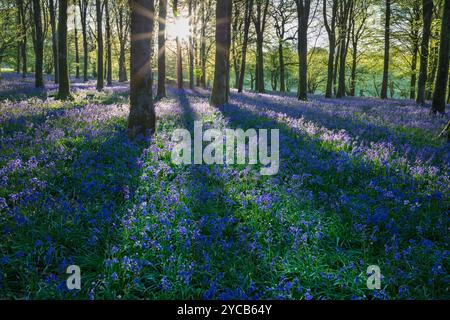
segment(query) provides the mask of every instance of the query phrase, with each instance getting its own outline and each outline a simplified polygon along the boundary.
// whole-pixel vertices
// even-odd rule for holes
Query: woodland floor
[[[74,99],[68,102],[54,101],[55,85],[49,83],[45,91],[32,89],[32,81],[6,74],[0,85],[0,298],[134,299],[421,299],[450,298],[449,243],[450,148],[446,142],[435,138],[449,118],[430,118],[427,108],[416,106],[413,101],[352,98],[334,101],[312,96],[309,102],[300,102],[293,96],[232,92],[230,103],[218,110],[208,105],[209,92],[203,89],[180,91],[169,89],[168,98],[157,102],[158,130],[152,141],[130,142],[126,136],[126,120],[128,113],[128,84],[115,84],[98,94],[93,83],[73,83]],[[280,172],[274,177],[261,176],[256,166],[177,166],[171,163],[171,134],[175,128],[193,129],[193,120],[204,120],[210,128],[280,128]],[[69,292],[66,287],[66,267],[72,264],[81,266],[82,291]],[[369,265],[379,265],[383,275],[381,291],[367,290],[366,271]]]

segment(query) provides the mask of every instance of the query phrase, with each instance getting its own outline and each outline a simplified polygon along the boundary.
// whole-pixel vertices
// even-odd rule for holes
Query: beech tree
[[[159,22],[158,45],[158,73],[157,96],[159,99],[166,96],[166,89],[165,85],[166,77],[166,29],[167,7],[167,0],[159,0],[159,16],[158,18]]]
[[[450,44],[450,0],[445,0],[443,9],[440,38],[439,60],[438,65],[436,78],[433,97],[431,112],[434,114],[439,113],[444,114],[445,112],[447,81],[449,76],[448,72],[449,72]]]
[[[59,88],[57,97],[62,100],[64,100],[70,97],[70,87],[68,67],[67,58],[67,38],[68,0],[59,0],[58,17],[58,61],[59,83]]]
[[[44,38],[42,22],[42,17],[41,4],[40,0],[33,0],[33,6],[34,28],[34,38],[33,40],[35,56],[35,87],[38,88],[44,87],[43,71],[44,45]]]
[[[130,94],[130,112],[128,120],[128,133],[130,138],[135,138],[140,135],[147,136],[154,133],[156,126],[156,118],[153,101],[152,92],[151,53],[150,39],[153,36],[154,4],[153,0],[130,0],[131,20],[131,52],[130,63],[131,71]]]
[[[307,79],[308,71],[307,67],[308,61],[307,62],[308,44],[308,30],[311,0],[296,0],[297,9],[298,27],[298,46],[299,68],[299,78],[298,99],[305,101],[307,100]]]
[[[384,48],[384,59],[383,78],[380,97],[383,99],[387,99],[388,88],[389,74],[390,50],[390,37],[391,33],[390,29],[391,27],[390,23],[391,17],[391,0],[385,0],[385,20],[384,39],[385,43]]]
[[[210,102],[214,106],[220,106],[228,102],[228,81],[227,77],[229,70],[229,59],[231,40],[231,24],[232,4],[232,0],[217,0],[216,7],[216,29],[215,33],[216,47],[214,81]]]

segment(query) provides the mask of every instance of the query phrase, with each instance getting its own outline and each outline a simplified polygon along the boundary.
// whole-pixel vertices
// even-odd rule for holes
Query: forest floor
[[[56,86],[50,83],[45,91],[32,90],[32,79],[24,80],[5,74],[0,90],[0,298],[133,299],[413,299],[450,298],[449,230],[450,152],[447,142],[435,138],[449,118],[430,118],[427,108],[418,107],[412,101],[357,98],[334,100],[312,97],[309,102],[300,102],[292,96],[232,92],[230,103],[218,110],[208,105],[209,92],[204,90],[169,91],[168,97],[156,103],[158,122],[157,133],[151,141],[130,142],[126,136],[126,120],[128,113],[128,84],[115,84],[98,94],[94,82],[73,84],[74,99],[68,103],[52,99]],[[174,165],[171,160],[171,134],[175,128],[193,129],[193,120],[201,120],[216,128],[263,128],[280,130],[280,170],[277,176],[261,176],[256,166]],[[81,291],[68,291],[66,267],[73,264],[81,266]],[[382,290],[367,290],[367,269],[368,265],[379,265],[382,275]]]

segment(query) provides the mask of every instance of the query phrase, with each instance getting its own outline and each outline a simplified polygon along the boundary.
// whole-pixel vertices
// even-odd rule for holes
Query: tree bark
[[[74,6],[74,30],[75,54],[76,72],[75,78],[78,79],[80,78],[80,66],[79,51],[78,36],[78,32],[76,14],[76,9]]]
[[[338,83],[337,98],[341,98],[345,97],[346,93],[346,81],[345,77],[346,73],[346,67],[347,47],[348,23],[350,11],[352,10],[353,5],[352,0],[340,0],[341,9],[339,21],[340,41],[340,48],[341,48],[339,56],[339,70]]]
[[[426,85],[428,73],[429,46],[429,42],[431,33],[431,27],[433,11],[433,0],[422,0],[423,6],[423,23],[422,38],[421,47],[419,77],[418,82],[417,97],[416,102],[419,104],[424,104],[426,95]]]
[[[193,0],[189,0],[188,6],[189,24],[190,31],[189,36],[189,43],[188,47],[189,53],[189,85],[190,89],[193,89],[195,84],[194,83],[194,54],[193,37],[192,32],[193,22]]]
[[[450,51],[450,0],[445,0],[443,11],[440,42],[439,59],[436,78],[434,90],[432,106],[431,110],[433,114],[439,113],[444,114],[446,105],[446,92],[447,86],[449,65]]]
[[[265,87],[264,64],[264,55],[263,50],[264,40],[264,36],[267,18],[268,9],[269,5],[269,0],[256,0],[256,17],[254,17],[255,30],[256,34],[256,65],[255,72],[256,88],[255,88],[258,93],[265,93]]]
[[[52,48],[54,75],[54,81],[57,85],[59,83],[58,60],[58,52],[57,41],[56,20],[56,10],[55,5],[53,0],[49,0],[50,25],[51,29],[52,37]]]
[[[253,1],[255,0],[250,0],[246,2],[246,8],[244,26],[244,36],[242,48],[242,53],[240,70],[239,74],[238,87],[238,92],[242,94],[244,83],[245,78],[246,60],[247,52],[249,36],[249,30],[251,22],[251,17],[253,13]]]
[[[176,54],[177,60],[176,58],[177,63],[176,67],[177,81],[177,85],[178,89],[182,90],[184,86],[183,81],[183,69],[181,41],[179,36],[177,36],[176,39],[176,48],[177,56]],[[173,3],[173,11],[175,19],[177,19],[179,14],[178,9],[178,0],[174,0]]]
[[[385,44],[384,61],[383,78],[381,91],[380,95],[382,99],[387,99],[388,84],[389,78],[389,72],[390,50],[390,30],[391,8],[391,0],[385,0],[386,7],[385,14]]]
[[[232,0],[217,0],[216,7],[216,31],[215,31],[216,47],[214,80],[210,103],[213,106],[220,106],[228,102],[228,84],[229,60],[231,37],[231,24],[232,4]]]
[[[65,100],[70,97],[70,86],[68,69],[67,56],[67,18],[68,0],[59,0],[58,19],[58,62],[59,80],[59,84],[58,99]]]
[[[89,66],[88,58],[87,25],[87,14],[88,4],[87,0],[79,0],[78,3],[79,8],[80,12],[80,17],[82,29],[83,54],[83,81],[86,82],[88,81],[88,64]]]
[[[41,5],[40,0],[33,0],[33,11],[34,21],[35,39],[34,43],[35,59],[35,87],[40,88],[44,87],[43,70],[43,63],[44,37],[43,33]]]
[[[156,122],[156,118],[152,96],[152,91],[151,52],[150,40],[153,34],[154,7],[153,0],[129,0],[131,12],[131,71],[130,94],[130,112],[128,122],[129,138],[135,138],[138,136],[149,136],[155,132]],[[142,14],[143,9],[150,14]]]
[[[103,57],[103,36],[102,23],[103,5],[102,0],[96,0],[96,6],[97,40],[97,83],[96,87],[98,91],[103,90],[104,86],[104,67],[103,62],[104,64]]]
[[[338,3],[338,0],[333,0],[332,12],[331,19],[330,23],[328,23],[327,12],[326,6],[327,0],[323,0],[323,13],[326,31],[327,31],[329,43],[329,49],[327,71],[327,80],[325,96],[327,98],[331,98],[333,91],[333,82],[334,62],[336,47],[336,19]]]
[[[109,8],[108,1],[105,1],[106,23],[106,32],[107,54],[107,75],[106,77],[107,81],[107,85],[110,86],[112,85],[112,49],[111,28],[111,24]]]
[[[166,28],[167,6],[167,0],[159,0],[159,23],[158,46],[158,74],[157,97],[160,99],[166,96],[166,89],[165,85],[166,75]]]
[[[307,100],[307,70],[308,66],[307,55],[308,47],[307,38],[310,9],[310,4],[311,0],[296,0],[297,7],[298,29],[298,46],[299,68],[299,78],[298,99],[305,101]]]

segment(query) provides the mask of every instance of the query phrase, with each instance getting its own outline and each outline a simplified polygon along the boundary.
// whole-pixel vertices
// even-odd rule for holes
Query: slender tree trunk
[[[33,0],[33,9],[35,37],[34,45],[35,53],[35,87],[40,88],[44,87],[43,70],[43,52],[44,40],[41,11],[41,5],[40,0]]]
[[[179,36],[177,36],[176,39],[177,65],[176,71],[177,77],[177,85],[178,89],[183,89],[183,68],[182,63],[183,65],[182,58],[182,54],[181,41]],[[178,0],[174,0],[173,3],[173,9],[174,17],[177,18],[179,14],[178,9]]]
[[[249,30],[251,22],[251,17],[253,13],[253,1],[255,0],[250,0],[246,2],[246,9],[244,25],[244,36],[242,48],[241,66],[240,67],[238,86],[238,92],[242,94],[244,84],[246,64],[246,58],[248,45],[249,35]]]
[[[86,82],[88,81],[88,69],[89,63],[88,58],[87,25],[87,0],[79,0],[78,3],[79,8],[80,12],[80,17],[82,29],[83,54],[83,81]]]
[[[27,73],[27,33],[26,16],[24,4],[24,0],[18,0],[18,7],[21,23],[20,29],[21,33],[21,46],[22,68],[22,78],[26,79]]]
[[[104,67],[103,62],[104,64],[103,57],[103,39],[102,20],[102,16],[103,12],[102,7],[102,0],[96,0],[96,9],[97,31],[97,83],[96,87],[98,91],[103,90],[104,86]]]
[[[52,37],[52,51],[53,59],[54,77],[54,81],[57,85],[59,83],[59,79],[58,78],[59,74],[58,69],[58,55],[57,42],[56,21],[56,10],[55,5],[53,0],[49,0],[50,25],[51,29]]]
[[[154,5],[153,0],[130,0],[131,16],[131,72],[130,95],[130,112],[128,121],[129,137],[134,138],[141,135],[146,136],[154,134],[156,126],[156,119],[152,96],[152,76],[150,58],[151,60],[151,48],[150,41],[153,33]],[[142,14],[142,10],[146,10],[149,14]]]
[[[350,96],[354,97],[356,94],[356,79],[357,59],[357,54],[358,50],[357,43],[358,42],[353,43],[352,56],[352,62],[351,75],[350,92]]]
[[[298,99],[305,101],[307,100],[307,63],[308,65],[307,57],[307,53],[308,47],[307,38],[310,9],[310,0],[296,0],[297,7],[298,27],[298,46],[299,68],[299,78]]]
[[[189,85],[190,89],[193,89],[195,84],[194,83],[194,58],[193,37],[192,31],[193,25],[193,0],[189,0],[188,7],[189,13],[188,11],[189,17],[189,26],[190,30],[189,39],[189,44],[188,48],[189,52]]]
[[[442,21],[440,42],[439,59],[436,78],[431,112],[435,114],[438,113],[444,114],[446,105],[446,95],[447,83],[449,75],[450,42],[450,0],[445,0],[444,4]]]
[[[325,96],[327,98],[331,98],[333,93],[333,85],[334,63],[336,47],[336,26],[337,4],[338,4],[337,0],[333,0],[332,14],[330,23],[328,23],[327,13],[326,6],[327,0],[323,0],[323,13],[324,17],[325,25],[327,31],[329,43],[329,49],[327,71],[327,80]]]
[[[202,19],[201,30],[200,58],[201,70],[201,76],[200,78],[202,87],[206,89],[206,27],[207,29],[206,20],[206,6],[205,1],[201,1],[202,7],[201,5],[202,16],[201,21]]]
[[[165,85],[166,75],[166,28],[167,6],[167,0],[159,0],[159,23],[158,46],[159,50],[158,57],[158,77],[157,96],[160,100],[160,98],[166,97],[166,89]]]
[[[68,69],[67,56],[67,20],[68,0],[59,0],[58,25],[58,62],[59,80],[59,84],[58,99],[65,100],[70,97],[70,86]]]
[[[285,69],[284,54],[283,41],[280,41],[278,48],[279,61],[280,69],[280,92],[284,93],[286,92]]]
[[[80,77],[80,65],[79,52],[78,33],[77,23],[76,14],[76,9],[74,6],[74,34],[75,40],[74,38],[75,44],[75,54],[76,72],[76,79],[79,79]]]
[[[112,49],[111,28],[111,24],[109,8],[108,1],[105,1],[106,23],[106,31],[107,53],[107,75],[106,77],[107,81],[107,85],[110,86],[112,85]]]
[[[212,106],[220,106],[228,102],[227,85],[227,77],[229,69],[229,59],[231,39],[231,24],[232,4],[232,0],[217,0],[216,9],[216,32],[215,30],[216,48],[214,82],[210,102]]]
[[[428,71],[429,47],[429,43],[431,31],[431,27],[433,10],[433,0],[422,0],[423,8],[423,24],[422,37],[420,59],[420,64],[418,84],[417,96],[416,100],[418,104],[424,104],[425,102],[426,86]]]
[[[416,97],[416,92],[417,72],[417,67],[418,49],[418,45],[414,44],[412,60],[411,65],[411,72],[410,91],[410,99],[415,99]]]
[[[352,0],[341,0],[340,26],[339,28],[340,32],[340,46],[341,48],[339,58],[339,70],[338,83],[337,98],[341,98],[345,97],[346,93],[346,67],[347,47],[347,43],[349,34],[348,30],[349,18],[350,11],[352,10],[353,6]]]
[[[387,95],[389,78],[389,71],[390,49],[390,30],[391,8],[391,0],[385,0],[386,2],[385,21],[385,43],[384,62],[384,66],[382,86],[380,95],[382,99],[387,99]]]
[[[435,84],[436,73],[438,68],[439,50],[438,44],[433,44],[435,45],[431,47],[430,52],[431,63],[430,67],[431,67],[428,77],[429,80],[426,89],[426,100],[431,100],[433,96],[433,92]]]

